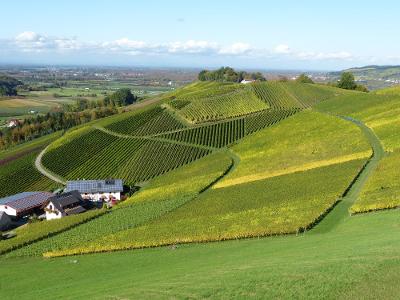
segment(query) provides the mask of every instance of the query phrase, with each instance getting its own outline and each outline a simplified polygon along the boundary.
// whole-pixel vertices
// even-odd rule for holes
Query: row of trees
[[[68,105],[64,107],[63,111],[57,112],[51,112],[44,115],[38,115],[35,117],[25,119],[14,127],[10,128],[5,128],[0,131],[0,149],[8,147],[12,145],[33,139],[60,130],[65,130],[77,125],[83,124],[91,121],[118,113],[117,107],[125,106],[134,103],[138,98],[128,89],[120,89],[102,100],[96,101],[89,101],[85,99],[78,99],[74,105]]]
[[[245,79],[250,80],[255,80],[266,81],[265,77],[259,72],[252,73],[248,73],[244,71],[236,71],[232,68],[228,67],[222,67],[214,71],[202,70],[198,75],[198,79],[201,81],[209,81],[232,82],[240,82]]]
[[[64,111],[71,112],[84,111],[82,110],[90,109],[106,107],[119,107],[126,106],[132,104],[136,102],[138,98],[136,95],[132,94],[131,89],[123,88],[118,90],[112,94],[102,99],[96,101],[94,100],[90,100],[82,98],[75,99],[75,103],[71,104],[65,104],[63,108]]]
[[[118,110],[114,107],[104,107],[78,112],[52,112],[45,115],[39,115],[33,118],[28,118],[13,128],[6,128],[0,131],[0,149],[23,142],[31,140],[44,135],[52,133],[59,130],[65,130],[77,125],[83,124],[96,119],[106,117],[118,113]]]

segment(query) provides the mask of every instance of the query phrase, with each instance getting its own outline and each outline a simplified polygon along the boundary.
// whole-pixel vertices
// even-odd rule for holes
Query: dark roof
[[[72,205],[73,206],[77,206],[82,204],[83,200],[79,192],[75,190],[75,191],[68,192],[58,195],[49,198],[46,204],[50,203],[51,202],[57,210],[62,211],[63,211],[65,207]]]
[[[0,200],[0,204],[8,206],[15,209],[19,213],[34,208],[42,206],[53,194],[49,192],[25,192],[18,194],[1,199]]]
[[[123,192],[123,181],[120,179],[110,179],[108,180],[86,180],[68,181],[65,191],[69,192],[70,191],[76,190],[82,193],[86,193],[109,192]]]
[[[69,215],[78,214],[86,211],[86,209],[79,205],[78,206],[71,208],[65,209],[66,214]]]

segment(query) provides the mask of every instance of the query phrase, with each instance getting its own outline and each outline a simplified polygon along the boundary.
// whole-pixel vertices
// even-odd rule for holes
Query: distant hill
[[[383,88],[394,85],[400,84],[400,66],[388,66],[368,65],[370,66],[356,67],[348,69],[338,72],[333,72],[329,73],[330,77],[335,78],[339,77],[342,72],[350,72],[354,74],[356,81],[360,82],[368,86],[368,88],[373,90]]]

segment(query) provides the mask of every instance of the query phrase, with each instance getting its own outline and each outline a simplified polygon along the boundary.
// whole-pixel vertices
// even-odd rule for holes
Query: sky
[[[168,67],[214,68],[225,65],[239,68],[260,69],[307,70],[339,70],[350,67],[374,64],[400,64],[400,43],[398,38],[400,1],[347,1],[284,0],[276,1],[196,0],[171,0],[167,1],[155,0],[138,1],[132,0],[79,0],[34,0],[15,0],[1,2],[2,16],[0,20],[0,64],[90,65]]]

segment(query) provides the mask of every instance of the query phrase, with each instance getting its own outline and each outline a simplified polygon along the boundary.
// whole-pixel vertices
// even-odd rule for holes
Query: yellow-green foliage
[[[25,225],[15,230],[16,236],[8,240],[0,241],[0,254],[4,253],[23,246],[38,240],[45,238],[54,234],[68,229],[72,227],[88,221],[105,213],[105,210],[95,210],[76,215],[63,218],[57,220],[43,221]]]
[[[395,85],[397,86],[394,86],[387,88],[375,91],[374,93],[378,95],[396,95],[400,96],[400,85]]]
[[[319,219],[340,197],[364,164],[364,160],[355,160],[350,162],[315,169],[305,172],[300,172],[268,179],[220,189],[209,190],[190,202],[174,211],[148,224],[109,235],[97,240],[72,249],[47,253],[47,257],[148,247],[180,243],[211,241],[280,234],[295,233],[306,229]]]
[[[164,176],[159,177],[154,179],[137,194],[125,201],[122,205],[128,205],[135,203],[146,201],[163,201],[165,200],[185,196],[183,197],[193,196],[213,181],[223,175],[223,174],[232,162],[224,150],[223,152],[218,152],[195,162],[173,171]]]
[[[291,82],[265,81],[267,82],[259,82],[252,84],[252,87],[259,98],[268,103],[271,107],[276,109],[299,108],[306,108],[314,105],[322,101],[343,94],[350,92],[344,90],[317,84],[310,84]]]
[[[267,178],[273,176],[310,169],[331,164],[344,162],[370,156],[371,154],[370,146],[359,128],[352,123],[329,115],[308,111],[304,111],[283,121],[277,126],[265,129],[245,138],[231,149],[240,157],[240,165],[214,187],[222,187]]]
[[[400,151],[396,151],[389,154],[380,161],[377,168],[367,182],[361,193],[360,197],[357,201],[351,208],[351,213],[357,213],[383,209],[394,208],[400,206]]]
[[[382,142],[386,151],[393,151],[397,148],[400,148],[400,96],[392,96],[362,93],[360,94],[356,94],[338,97],[327,101],[318,105],[317,108],[326,111],[342,115],[350,116],[354,118],[362,121],[375,132]]]

